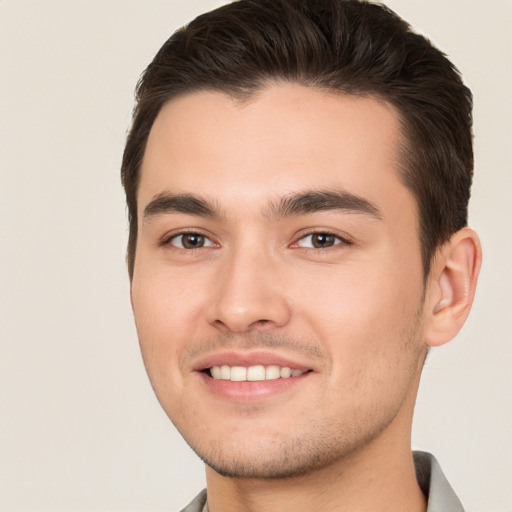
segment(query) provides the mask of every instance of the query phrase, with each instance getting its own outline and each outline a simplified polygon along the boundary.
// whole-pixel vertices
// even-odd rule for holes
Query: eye
[[[318,232],[320,233],[312,233],[302,237],[297,241],[297,246],[307,248],[323,249],[328,248],[344,243],[349,243],[339,237],[334,235],[330,233]]]
[[[182,233],[171,237],[168,241],[168,243],[173,246],[182,249],[196,249],[206,247],[211,247],[216,246],[210,239],[203,235],[198,233]]]

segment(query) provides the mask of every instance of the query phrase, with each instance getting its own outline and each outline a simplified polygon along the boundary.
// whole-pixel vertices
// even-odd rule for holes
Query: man
[[[448,59],[385,6],[345,0],[241,0],[204,15],[171,36],[144,73],[138,88],[137,103],[121,169],[130,216],[128,258],[132,303],[145,366],[160,403],[181,434],[206,464],[207,488],[184,510],[217,512],[246,511],[459,511],[463,508],[431,454],[410,452],[412,413],[427,349],[446,343],[457,334],[470,311],[482,256],[477,235],[467,227],[467,211],[472,175],[471,94]]]

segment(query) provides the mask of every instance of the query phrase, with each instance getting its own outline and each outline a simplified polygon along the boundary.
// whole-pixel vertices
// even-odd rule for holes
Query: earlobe
[[[449,241],[440,248],[434,263],[429,280],[431,292],[425,305],[428,316],[425,333],[425,343],[429,346],[439,346],[453,339],[462,327],[469,313],[474,297],[482,256],[480,242],[477,234],[471,228],[464,228],[452,236]]]

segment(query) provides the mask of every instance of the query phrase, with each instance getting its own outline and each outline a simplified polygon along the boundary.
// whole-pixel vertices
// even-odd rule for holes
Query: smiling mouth
[[[251,382],[271,380],[293,378],[298,377],[312,370],[307,370],[293,369],[276,365],[259,365],[244,367],[246,366],[235,366],[223,365],[221,366],[214,366],[205,370],[205,373],[214,379],[219,380],[225,380],[235,382],[242,382],[247,381]]]

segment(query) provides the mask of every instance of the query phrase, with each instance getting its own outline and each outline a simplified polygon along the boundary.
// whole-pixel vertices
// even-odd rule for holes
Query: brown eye
[[[313,233],[302,237],[297,244],[301,247],[320,249],[330,248],[343,242],[343,240],[336,236],[332,234],[328,233]]]
[[[322,248],[334,246],[337,238],[333,235],[322,233],[312,234],[312,243],[313,247],[318,248]]]
[[[206,247],[210,247],[214,245],[206,236],[196,233],[184,233],[174,236],[170,241],[171,245],[183,249],[196,249]]]

